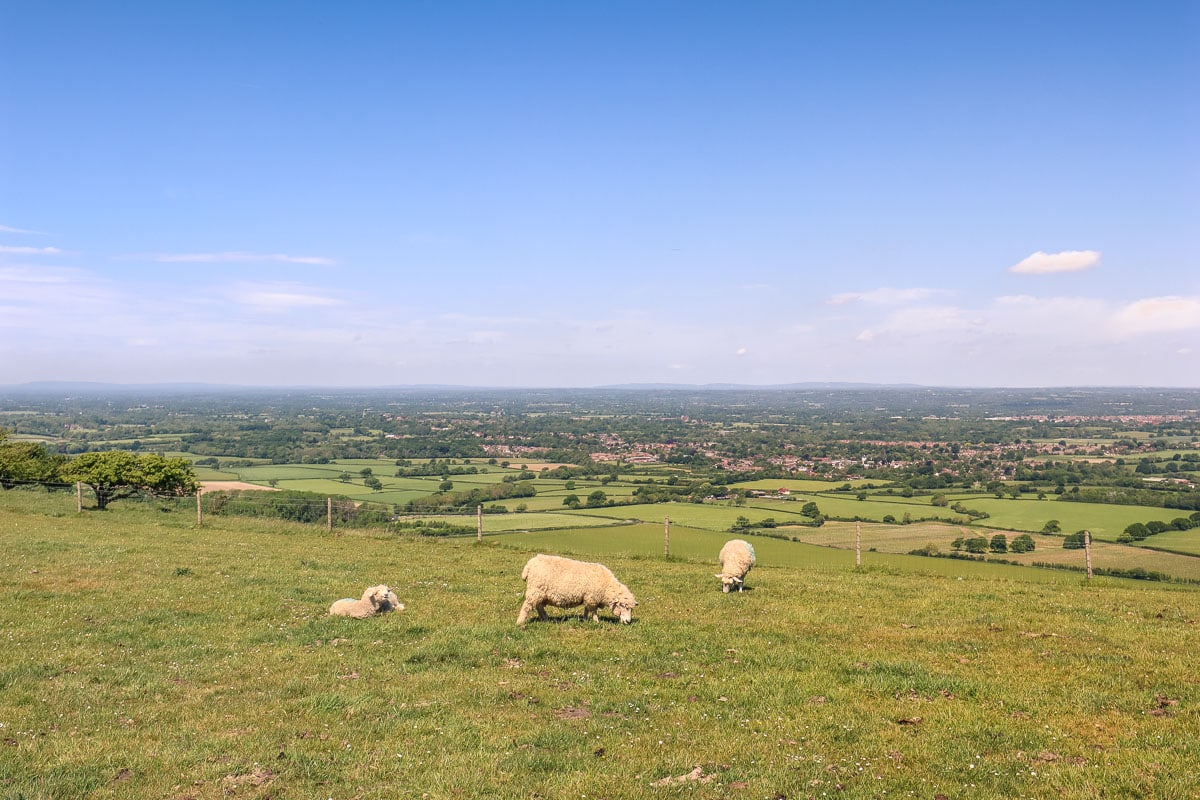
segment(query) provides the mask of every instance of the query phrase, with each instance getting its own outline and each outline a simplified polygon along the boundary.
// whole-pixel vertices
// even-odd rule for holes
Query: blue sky
[[[631,382],[767,384],[830,380],[986,386],[1137,385],[1200,386],[1200,11],[1194,1],[1133,3],[777,2],[24,3],[0,1],[0,384],[55,380],[353,386],[439,383],[496,386],[584,386]]]

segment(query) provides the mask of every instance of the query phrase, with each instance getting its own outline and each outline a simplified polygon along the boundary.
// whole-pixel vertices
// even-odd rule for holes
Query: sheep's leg
[[[728,583],[723,582],[723,584],[722,589],[723,593],[729,593],[730,589],[730,584]]]
[[[517,623],[520,627],[524,625],[531,610],[533,610],[533,605],[530,601],[526,600],[523,604],[518,617]]]
[[[545,610],[545,602],[536,605],[536,609],[540,620],[543,621],[549,621],[549,616]]]
[[[589,618],[595,622],[599,622],[598,610],[596,605],[585,604],[583,617],[585,620]]]

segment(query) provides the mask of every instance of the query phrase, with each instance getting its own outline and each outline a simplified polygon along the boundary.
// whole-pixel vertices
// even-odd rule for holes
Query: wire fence
[[[331,531],[340,528],[382,528],[394,533],[409,533],[428,536],[483,536],[482,508],[476,508],[476,525],[466,525],[425,513],[420,515],[406,514],[397,506],[345,497],[306,492],[242,489],[203,490],[188,495],[169,495],[123,487],[119,495],[102,499],[94,487],[83,482],[69,483],[5,478],[0,481],[4,497],[12,499],[21,495],[44,494],[58,514],[70,509],[78,513],[99,510],[109,503],[132,504],[151,507],[164,512],[195,514],[197,526],[203,526],[206,517],[225,516],[268,518],[324,526]],[[463,513],[444,514],[461,521]]]

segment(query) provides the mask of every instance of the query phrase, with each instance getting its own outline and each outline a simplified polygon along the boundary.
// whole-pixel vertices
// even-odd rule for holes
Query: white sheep
[[[728,593],[733,585],[737,586],[739,592],[743,590],[744,578],[756,562],[756,558],[753,546],[747,541],[740,539],[735,539],[727,542],[722,548],[719,554],[719,560],[723,571],[714,575],[722,580],[722,591]]]
[[[638,604],[629,589],[618,580],[608,568],[599,563],[583,562],[555,556],[540,554],[530,559],[524,567],[521,578],[527,583],[525,599],[516,623],[522,627],[530,613],[536,609],[540,621],[549,619],[543,607],[548,605],[560,608],[571,608],[584,605],[584,618],[591,617],[593,621],[599,621],[597,609],[604,605],[625,624],[631,621],[632,608]]]
[[[357,619],[364,619],[379,613],[384,613],[396,610],[403,610],[405,606],[386,584],[368,587],[364,592],[361,599],[357,600],[350,598],[339,599],[332,604],[329,610],[330,615],[351,617]]]

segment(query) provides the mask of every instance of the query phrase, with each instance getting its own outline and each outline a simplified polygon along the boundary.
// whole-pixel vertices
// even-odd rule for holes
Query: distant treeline
[[[465,491],[442,492],[430,496],[412,499],[405,504],[404,509],[406,513],[447,513],[457,511],[474,511],[477,506],[506,499],[532,497],[536,495],[536,490],[532,483],[525,481],[503,482]]]
[[[1066,492],[1059,497],[1060,501],[1106,504],[1150,506],[1186,510],[1200,510],[1200,491],[1167,491],[1155,489],[1116,487],[1104,487],[1088,488],[1080,487],[1078,491]]]

